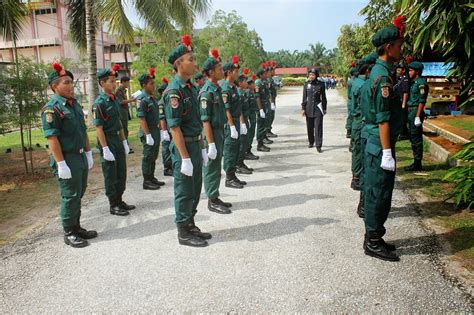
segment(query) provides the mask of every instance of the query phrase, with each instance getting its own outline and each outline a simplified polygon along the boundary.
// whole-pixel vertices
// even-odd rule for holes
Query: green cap
[[[138,78],[138,82],[139,80],[140,85],[144,85],[145,84],[151,79],[155,79],[155,71],[156,71],[154,67],[152,67],[148,70],[150,71],[146,74],[141,74]]]
[[[210,53],[210,57],[206,59],[203,65],[203,70],[207,72],[208,71],[213,70],[216,65],[221,62],[221,58],[220,58],[218,50],[214,48],[215,49],[212,49]]]
[[[252,75],[247,77],[247,83],[249,84],[255,81],[256,77],[256,74],[252,74]]]
[[[186,34],[181,38],[181,42],[178,46],[174,48],[169,56],[168,61],[170,64],[174,65],[175,61],[184,55],[190,53],[192,53],[192,49],[191,45],[192,41],[192,37],[190,35]]]
[[[377,59],[378,59],[378,56],[376,52],[373,52],[371,53],[364,58],[367,64],[375,64]]]
[[[424,69],[424,65],[420,62],[418,61],[415,61],[411,62],[408,66],[409,69],[419,70],[422,71]]]
[[[110,76],[113,76],[118,77],[118,71],[120,68],[118,64],[113,64],[115,65],[111,68],[108,68],[100,70],[97,73],[97,78],[100,80],[104,79]]]
[[[53,67],[54,70],[49,73],[48,78],[48,83],[50,86],[52,82],[57,79],[63,76],[69,76],[73,81],[74,79],[73,74],[69,71],[65,69],[64,69],[62,65],[58,63],[53,63],[52,67]]]
[[[383,28],[374,34],[372,38],[372,43],[376,48],[390,42],[404,37],[404,16],[399,16],[393,19],[393,25]]]
[[[169,82],[168,81],[166,77],[162,77],[161,82],[163,83],[159,86],[158,90],[160,93],[164,93],[162,92],[165,91],[167,87]]]
[[[234,69],[238,69],[240,68],[239,61],[239,57],[237,56],[233,56],[231,61],[228,62],[223,65],[223,68],[224,72],[227,72]]]
[[[267,71],[266,66],[266,64],[264,63],[262,63],[260,68],[256,71],[257,76],[260,76]]]
[[[205,77],[203,75],[201,72],[198,72],[195,76],[195,80],[199,80]]]

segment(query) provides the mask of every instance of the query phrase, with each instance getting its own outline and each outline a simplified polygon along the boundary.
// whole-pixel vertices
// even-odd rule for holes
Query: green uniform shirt
[[[268,91],[265,86],[264,80],[258,79],[255,82],[255,94],[260,98],[262,107],[264,110],[268,108],[270,103]]]
[[[360,91],[366,79],[365,75],[359,75],[358,77],[354,79],[351,89],[351,98],[350,96],[351,103],[350,108],[352,117],[357,117],[361,114],[360,101]]]
[[[103,126],[104,134],[117,134],[122,129],[122,125],[120,120],[119,111],[120,106],[117,99],[113,95],[109,95],[103,92],[101,92],[98,97],[95,101],[93,105],[93,111],[94,115],[93,124],[95,126]]]
[[[226,121],[226,110],[223,103],[221,90],[220,86],[213,83],[207,79],[199,94],[200,109],[201,121],[210,121],[211,125],[213,129],[222,129]]]
[[[119,86],[115,93],[115,96],[119,104],[124,100],[127,100],[127,96],[125,87]],[[120,105],[120,108],[122,117],[129,119],[128,118],[128,113],[129,115],[128,108],[128,104],[123,104],[125,105]]]
[[[379,136],[378,124],[389,121],[390,125],[390,137],[393,141],[397,139],[402,127],[402,111],[400,99],[397,92],[393,90],[393,83],[395,80],[392,75],[393,72],[390,64],[378,58],[369,76],[361,91],[361,103],[368,107],[363,112],[365,117],[366,129],[371,135]]]
[[[274,78],[269,78],[270,84],[270,92],[273,97],[274,101],[277,96],[277,90],[275,82],[273,79]]]
[[[237,88],[238,92],[241,102],[242,108],[242,113],[245,118],[248,118],[250,114],[249,103],[248,94],[244,91],[239,88],[238,89]]]
[[[240,116],[242,112],[242,106],[238,92],[236,86],[230,83],[226,80],[222,80],[220,83],[222,90],[222,97],[224,105],[226,110],[229,109],[235,124],[238,125],[239,123]]]
[[[246,93],[248,100],[249,105],[249,109],[250,113],[258,111],[258,109],[256,101],[256,97],[257,97],[255,92],[253,92],[248,89],[247,89],[245,93]]]
[[[163,95],[159,100],[158,103],[159,113],[159,117],[160,121],[164,119],[166,119],[165,112],[164,99]]]
[[[427,97],[429,90],[429,88],[424,78],[419,77],[413,82],[411,87],[410,92],[409,98],[407,103],[408,107],[418,107],[420,103],[425,104],[426,104]]]
[[[63,152],[75,152],[85,148],[86,140],[86,126],[82,109],[76,99],[68,100],[60,96],[55,94],[47,104],[42,108],[42,124],[44,136],[48,138],[53,136],[57,136]]]
[[[200,119],[200,112],[196,90],[190,81],[186,82],[178,75],[176,74],[163,94],[165,109],[165,114],[168,128],[180,127],[184,137],[196,137],[200,135],[202,130],[202,123]]]
[[[149,129],[157,129],[160,120],[159,115],[159,107],[158,103],[154,97],[154,96],[148,94],[144,91],[137,97],[137,117],[141,118],[144,117]],[[141,137],[145,134],[141,127],[139,133],[139,137]]]

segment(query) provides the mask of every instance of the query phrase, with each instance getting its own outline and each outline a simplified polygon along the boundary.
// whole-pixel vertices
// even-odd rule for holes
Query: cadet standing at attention
[[[221,179],[222,161],[224,141],[224,125],[226,121],[226,110],[222,100],[221,89],[218,82],[224,78],[224,74],[221,63],[221,59],[217,49],[212,49],[210,57],[204,62],[203,69],[208,79],[206,81],[199,94],[201,118],[203,125],[203,136],[205,145],[207,146],[209,161],[207,166],[203,167],[203,178],[205,191],[208,198],[208,209],[219,214],[227,214],[231,213],[232,204],[221,200],[219,190]]]
[[[422,125],[424,118],[424,108],[429,90],[426,80],[421,77],[423,69],[424,68],[422,62],[414,61],[408,64],[410,78],[412,83],[408,100],[408,125],[410,140],[414,158],[414,163],[404,169],[407,171],[422,171],[423,146],[423,129]]]
[[[143,146],[142,168],[143,182],[143,189],[148,190],[157,190],[166,183],[158,180],[155,176],[156,161],[158,157],[161,138],[160,135],[159,105],[154,96],[155,88],[154,82],[155,76],[155,68],[150,68],[148,74],[143,74],[138,77],[138,80],[142,89],[142,93],[137,98],[137,115],[140,121],[140,127],[138,135]]]
[[[276,108],[276,104],[277,90],[275,82],[272,77],[275,75],[276,62],[274,61],[270,61],[269,64],[270,66],[268,67],[269,71],[269,76],[268,80],[270,88],[271,107],[269,111],[269,116],[266,134],[267,138],[274,138],[278,137],[277,135],[272,132],[272,127],[275,117]]]
[[[266,117],[267,105],[269,101],[265,92],[265,82],[267,72],[266,69],[266,64],[262,63],[260,68],[257,70],[256,74],[258,78],[255,82],[255,91],[256,103],[258,108],[257,127],[257,134],[256,136],[258,144],[257,147],[257,151],[268,152],[272,150],[264,144],[270,143],[266,139]]]
[[[251,150],[252,148],[253,138],[254,140],[257,125],[257,121],[258,109],[256,101],[255,90],[255,84],[256,76],[257,75],[253,74],[247,78],[248,89],[246,91],[247,96],[249,104],[249,117],[248,121],[250,126],[248,131],[247,138],[247,149],[244,158],[248,160],[258,160],[259,156],[254,155]]]
[[[242,131],[239,140],[239,155],[237,161],[237,165],[236,172],[240,174],[252,174],[253,170],[254,169],[250,168],[244,163],[245,155],[248,145],[248,138],[249,120],[248,118],[250,114],[249,101],[249,94],[247,93],[248,85],[247,80],[247,76],[249,72],[249,68],[245,68],[242,74],[239,75],[238,82],[239,87],[238,88],[239,97],[241,102],[243,119],[245,126],[245,135]]]
[[[202,68],[196,75],[195,78],[196,86],[198,90],[198,91],[204,86],[206,79],[203,73],[203,72]]]
[[[223,67],[225,78],[226,79],[219,82],[222,89],[222,97],[226,112],[227,121],[224,127],[224,159],[223,166],[226,173],[226,180],[225,185],[227,187],[240,189],[244,187],[247,183],[238,179],[236,175],[236,167],[239,154],[239,133],[247,132],[245,124],[242,117],[242,107],[237,89],[235,83],[238,79],[239,73],[239,60],[238,56],[233,56],[231,62],[225,63]]]
[[[188,246],[203,247],[208,245],[207,240],[213,238],[211,234],[202,232],[195,224],[195,217],[202,187],[202,166],[207,164],[208,156],[201,137],[202,125],[200,118],[200,108],[197,95],[191,79],[195,74],[197,66],[197,62],[191,46],[192,39],[190,35],[183,35],[181,44],[174,48],[169,56],[168,61],[173,67],[176,73],[163,95],[164,99],[167,126],[170,130],[172,139],[170,149],[173,165],[174,189],[174,201],[176,216],[175,220],[178,230],[178,238],[179,244]]]
[[[347,86],[347,94],[348,98],[347,107],[346,131],[346,138],[351,139],[352,119],[351,112],[350,108],[351,102],[350,96],[351,98],[351,89],[353,81],[357,76],[356,62],[352,62],[349,72],[350,74],[350,78],[348,79]],[[351,146],[349,146],[349,150],[351,150]]]
[[[384,241],[383,237],[386,232],[384,224],[387,219],[391,206],[392,193],[394,186],[396,165],[395,156],[395,145],[401,130],[402,118],[401,102],[398,94],[392,89],[395,81],[392,65],[399,60],[402,54],[401,48],[403,41],[403,17],[396,17],[394,21],[395,26],[385,27],[377,32],[372,38],[372,42],[379,57],[374,65],[366,84],[372,88],[362,90],[362,104],[368,104],[368,110],[365,117],[368,136],[365,152],[365,163],[364,170],[365,180],[364,185],[365,195],[364,212],[365,222],[365,234],[363,247],[366,255],[389,261],[396,261],[400,260],[395,251],[395,246]]]
[[[115,97],[117,98],[120,105],[120,118],[124,131],[125,137],[128,141],[129,132],[128,127],[128,122],[130,118],[129,104],[136,101],[133,97],[131,99],[127,99],[127,90],[130,90],[130,78],[127,76],[125,76],[120,79],[120,84],[115,93]],[[130,154],[134,153],[133,149],[130,147]]]
[[[164,169],[163,174],[165,176],[173,176],[172,168],[172,164],[170,150],[169,148],[171,139],[169,133],[167,126],[164,105],[164,99],[163,94],[167,87],[169,83],[166,77],[162,77],[161,81],[162,83],[158,89],[158,91],[160,94],[160,99],[158,102],[159,109],[160,127],[160,136],[162,143],[162,160]]]
[[[115,215],[124,216],[129,215],[129,211],[135,209],[135,206],[126,204],[122,199],[126,186],[127,167],[126,166],[126,156],[129,152],[129,146],[124,134],[120,119],[120,106],[114,94],[116,84],[117,72],[119,68],[117,64],[110,68],[98,71],[97,76],[99,83],[103,90],[95,101],[93,107],[94,118],[93,123],[96,128],[96,132],[98,141],[97,145],[100,151],[102,171],[104,176],[105,188],[105,193],[109,200],[110,208],[110,214]]]
[[[50,152],[50,165],[59,184],[61,198],[60,219],[64,232],[64,243],[76,248],[88,246],[88,239],[97,237],[97,232],[92,230],[86,230],[80,226],[81,206],[81,200],[84,195],[87,185],[88,169],[93,168],[93,159],[82,108],[74,97],[74,89],[73,74],[65,69],[58,63],[53,63],[53,70],[48,76],[48,82],[54,94],[51,99],[42,109],[41,115],[43,132],[48,141]]]

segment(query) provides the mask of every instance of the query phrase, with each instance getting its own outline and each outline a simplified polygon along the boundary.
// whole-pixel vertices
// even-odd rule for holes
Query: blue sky
[[[329,49],[337,46],[337,39],[340,27],[344,24],[362,23],[364,18],[357,14],[368,1],[364,0],[263,0],[259,1],[241,0],[213,0],[211,9],[208,17],[200,18],[196,21],[195,28],[203,28],[213,12],[219,9],[228,12],[235,10],[241,16],[250,29],[255,29],[261,38],[266,51],[275,51],[280,49],[295,50],[306,50],[310,43],[321,42]],[[137,24],[138,20],[133,12],[127,12],[132,22]]]

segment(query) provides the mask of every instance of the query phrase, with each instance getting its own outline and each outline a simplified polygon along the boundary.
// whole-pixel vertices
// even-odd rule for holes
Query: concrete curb
[[[459,159],[454,159],[450,153],[440,145],[435,142],[425,135],[423,135],[423,140],[427,143],[429,148],[429,152],[437,161],[447,163],[451,167],[460,166],[462,162],[463,161],[457,160]]]
[[[428,121],[424,121],[423,125],[428,131],[437,133],[439,135],[453,142],[457,143],[464,144],[469,142],[469,140],[462,137],[444,129],[433,124]]]

